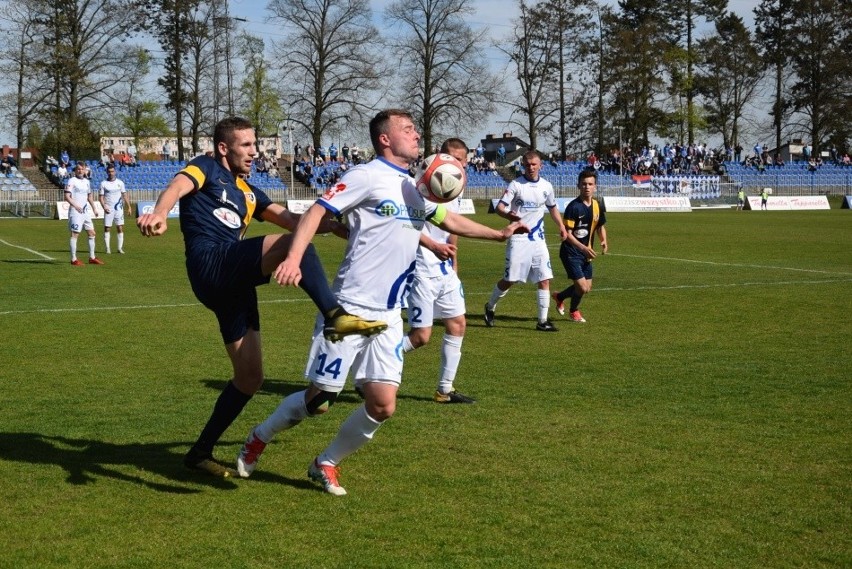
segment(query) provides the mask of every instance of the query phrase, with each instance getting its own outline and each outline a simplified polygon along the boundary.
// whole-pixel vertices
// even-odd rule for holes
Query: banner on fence
[[[66,201],[56,201],[56,212],[53,219],[68,220],[68,213],[71,205]],[[95,201],[94,206],[94,218],[101,219],[104,217],[104,211],[102,206],[99,201]]]
[[[695,199],[708,199],[719,198],[721,195],[720,176],[684,176],[656,176],[651,179],[651,193],[654,195],[666,196],[671,195],[683,195]]]
[[[152,213],[154,209],[156,202],[154,201],[140,201],[135,204],[137,211],[137,217],[147,213]],[[167,218],[175,218],[179,217],[179,202],[174,205],[174,207],[168,212]]]
[[[689,197],[684,196],[656,197],[633,197],[605,196],[603,199],[607,213],[612,212],[690,212],[692,211]]]
[[[286,205],[288,210],[295,214],[303,214],[314,204],[316,200],[287,200]]]
[[[791,211],[814,210],[825,210],[830,209],[830,205],[826,196],[781,196],[769,195],[767,201],[766,211]],[[747,209],[756,210],[760,210],[762,206],[760,196],[747,196]]]

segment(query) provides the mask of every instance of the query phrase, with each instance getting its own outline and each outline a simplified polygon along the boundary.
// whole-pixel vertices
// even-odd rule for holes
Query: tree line
[[[265,11],[269,22],[281,28],[280,39],[268,41],[251,32],[251,24],[230,13],[226,2],[209,0],[142,0],[133,4],[111,0],[15,0],[0,9],[6,60],[0,83],[0,109],[19,146],[54,154],[64,147],[77,156],[97,156],[99,135],[176,136],[180,158],[200,153],[199,141],[221,117],[237,113],[251,119],[263,135],[275,134],[287,126],[316,146],[343,133],[361,133],[377,108],[399,105],[414,112],[427,150],[444,137],[472,131],[499,112],[537,148],[554,148],[562,156],[594,149],[599,155],[620,144],[640,148],[656,138],[691,143],[709,137],[720,138],[726,147],[751,146],[742,139],[744,130],[772,132],[776,146],[793,137],[805,137],[817,152],[832,145],[848,150],[852,109],[852,3],[833,0],[763,0],[754,11],[754,30],[722,0],[669,0],[664,3],[622,0],[613,6],[588,0],[518,0],[516,17],[506,18],[512,32],[498,36],[490,29],[473,29],[477,9],[488,5],[467,0],[396,0],[375,15],[368,0],[270,0]],[[748,108],[768,100],[770,124],[756,124]],[[495,64],[487,53],[501,53],[502,62]]]

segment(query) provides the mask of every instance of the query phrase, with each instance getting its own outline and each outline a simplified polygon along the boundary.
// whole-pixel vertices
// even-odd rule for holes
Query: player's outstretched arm
[[[172,180],[163,192],[159,196],[155,206],[153,212],[144,214],[137,218],[137,226],[145,237],[162,235],[167,229],[167,217],[169,212],[174,206],[180,198],[188,194],[194,190],[194,183],[186,176],[178,174]]]
[[[518,221],[514,221],[505,227],[499,230],[480,224],[469,219],[460,214],[452,212],[446,212],[446,216],[439,225],[443,229],[451,233],[465,237],[486,239],[500,241],[504,241],[514,234],[529,233],[529,228],[524,224]]]

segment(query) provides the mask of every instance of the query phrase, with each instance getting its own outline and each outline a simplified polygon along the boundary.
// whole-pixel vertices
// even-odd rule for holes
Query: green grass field
[[[481,308],[503,268],[503,245],[462,239],[460,262],[470,317],[456,387],[480,400],[473,406],[441,406],[431,402],[439,361],[440,328],[429,346],[408,355],[398,410],[370,444],[344,462],[341,478],[350,495],[339,499],[323,493],[305,475],[308,462],[324,448],[359,399],[347,389],[332,412],[284,433],[268,448],[252,480],[206,478],[181,467],[181,456],[197,435],[231,370],[212,314],[196,302],[187,284],[177,221],[163,238],[145,240],[130,226],[124,256],[104,256],[106,266],[70,267],[65,221],[0,219],[0,537],[0,567],[229,567],[320,568],[713,567],[852,567],[852,364],[852,212],[836,210],[815,212],[742,212],[711,210],[682,214],[609,214],[610,254],[595,261],[595,290],[582,303],[587,325],[572,325],[551,310],[558,334],[536,333],[534,285],[516,286],[499,305],[494,329],[482,325]],[[232,460],[250,428],[269,414],[286,394],[304,388],[303,370],[315,311],[303,292],[271,285],[260,288],[267,382],[218,446],[218,457]],[[342,254],[343,242],[332,236],[315,239],[330,277]],[[495,227],[503,221],[483,213],[475,218]],[[554,262],[558,264],[553,227],[548,225]],[[553,286],[566,286],[560,266]]]

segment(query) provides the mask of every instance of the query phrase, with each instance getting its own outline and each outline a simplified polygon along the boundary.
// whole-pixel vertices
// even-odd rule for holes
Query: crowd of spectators
[[[13,155],[10,150],[0,163],[0,175],[7,176],[13,176],[17,163]]]
[[[620,152],[618,148],[611,149],[605,156],[598,157],[593,150],[584,161],[593,169],[614,174],[663,176],[713,174],[721,173],[722,163],[725,158],[724,150],[710,148],[704,143],[687,144],[665,143],[661,149],[659,145],[647,146],[637,151],[627,144]],[[555,160],[551,154],[551,163]]]

